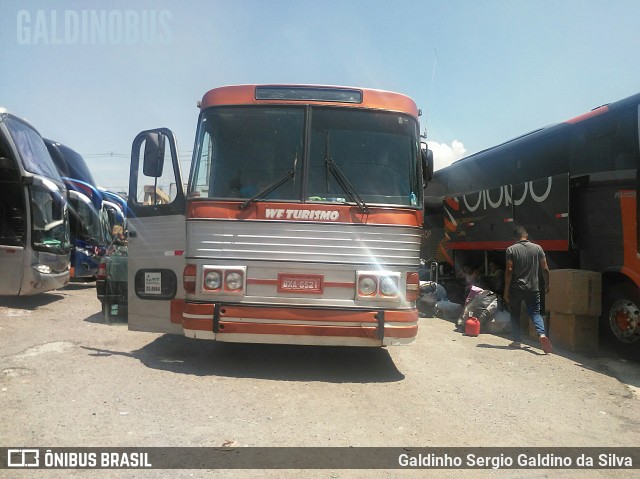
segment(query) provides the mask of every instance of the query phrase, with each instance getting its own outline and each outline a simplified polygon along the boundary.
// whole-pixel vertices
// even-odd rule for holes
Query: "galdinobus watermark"
[[[171,23],[173,19],[172,13],[168,10],[40,10],[32,11],[24,9],[17,12],[16,21],[16,42],[21,45],[100,45],[163,44],[169,44],[172,39]]]

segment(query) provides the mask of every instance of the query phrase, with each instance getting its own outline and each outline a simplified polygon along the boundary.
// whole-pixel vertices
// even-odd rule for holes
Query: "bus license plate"
[[[323,293],[323,275],[284,274],[280,273],[278,276],[278,292],[312,293],[319,294]]]

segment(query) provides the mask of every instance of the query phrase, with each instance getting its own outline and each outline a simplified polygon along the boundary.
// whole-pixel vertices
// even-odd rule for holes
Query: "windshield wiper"
[[[245,201],[240,207],[240,209],[245,209],[248,205],[257,200],[265,197],[273,191],[280,187],[283,184],[295,176],[295,170],[289,170],[286,174],[272,183],[262,190],[257,193],[253,196]]]
[[[338,166],[331,157],[330,152],[330,148],[329,133],[327,132],[325,161],[328,171],[332,174],[336,181],[345,193],[350,196],[364,214],[368,214],[369,210],[366,204],[359,195],[356,190]]]
[[[286,174],[269,185],[244,202],[240,207],[241,210],[245,209],[248,205],[257,200],[265,197],[285,183],[291,178],[295,178],[295,174],[297,166],[298,156],[298,151],[296,150],[293,163],[293,169],[289,170]]]

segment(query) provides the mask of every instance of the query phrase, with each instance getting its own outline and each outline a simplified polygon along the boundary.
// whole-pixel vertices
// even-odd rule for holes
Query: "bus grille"
[[[188,221],[187,226],[189,241],[188,257],[201,259],[212,258],[223,260],[256,260],[292,262],[351,264],[375,264],[413,267],[418,264],[420,248],[421,232],[419,228],[397,226],[328,224],[324,223],[307,223],[215,220]]]

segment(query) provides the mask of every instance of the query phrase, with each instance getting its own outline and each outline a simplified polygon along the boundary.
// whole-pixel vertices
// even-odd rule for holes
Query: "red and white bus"
[[[141,132],[133,142],[129,197],[129,329],[180,334],[217,341],[317,345],[383,346],[408,343],[416,338],[418,315],[415,303],[419,290],[418,268],[423,215],[423,188],[433,168],[430,152],[421,148],[417,105],[405,95],[369,89],[319,86],[246,85],[215,88],[202,97],[190,175],[185,190],[179,167],[180,163],[173,134],[165,128]]]

